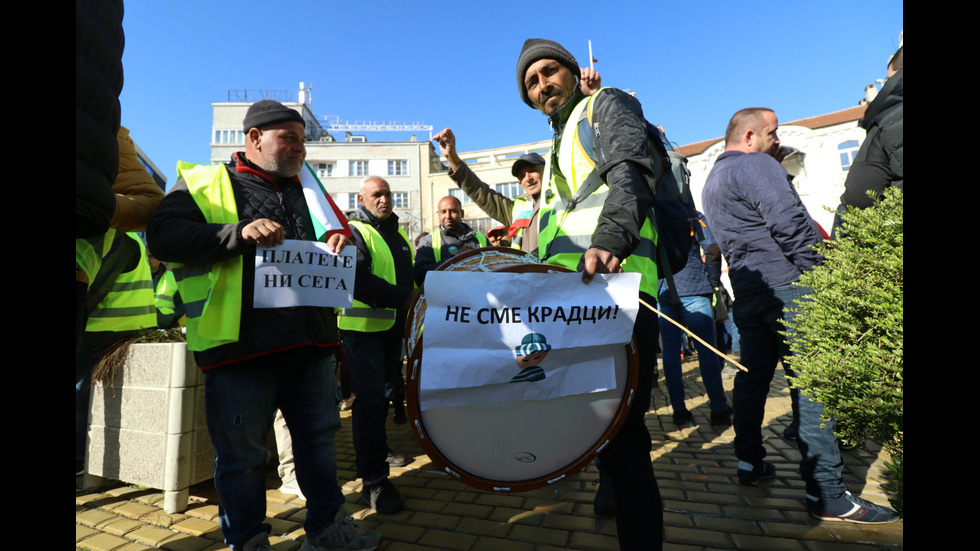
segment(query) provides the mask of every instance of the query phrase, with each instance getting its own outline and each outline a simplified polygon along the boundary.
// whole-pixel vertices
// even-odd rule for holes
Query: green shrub
[[[880,443],[893,457],[891,489],[897,497],[892,499],[893,506],[901,513],[901,474],[903,438],[903,199],[901,191],[890,189],[874,207],[861,210],[853,209],[844,214],[846,236],[818,248],[825,258],[824,264],[803,275],[798,283],[812,288],[811,300],[799,304],[800,315],[786,325],[793,354],[792,367],[798,374],[790,383],[825,406],[826,416],[835,418],[837,435],[848,441],[859,442],[868,437]]]

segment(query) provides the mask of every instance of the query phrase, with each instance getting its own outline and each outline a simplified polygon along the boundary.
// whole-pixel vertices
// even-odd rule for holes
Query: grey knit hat
[[[258,127],[277,122],[286,121],[294,121],[299,122],[305,126],[305,122],[299,112],[284,105],[276,101],[266,99],[255,103],[250,106],[243,121],[243,131],[247,134],[251,128]]]
[[[529,333],[523,337],[522,344],[515,348],[515,352],[518,357],[527,356],[538,352],[549,351],[552,347],[547,342],[545,336],[539,333]]]
[[[579,66],[574,56],[558,43],[550,40],[533,38],[525,40],[517,65],[517,83],[522,100],[528,105],[535,108],[528,96],[524,81],[528,67],[536,61],[542,59],[553,59],[570,69],[576,77],[581,78]]]

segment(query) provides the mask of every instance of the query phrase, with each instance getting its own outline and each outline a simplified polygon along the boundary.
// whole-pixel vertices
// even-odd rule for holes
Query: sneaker
[[[835,499],[820,498],[806,494],[806,508],[815,518],[826,521],[839,522],[851,522],[869,524],[878,524],[894,522],[899,519],[896,513],[890,508],[875,504],[861,498],[854,496],[847,490],[843,495]]]
[[[261,531],[253,536],[242,545],[243,551],[274,551],[268,539],[269,532]]]
[[[685,409],[675,409],[673,413],[673,423],[679,427],[693,420],[693,416],[689,410]]]
[[[381,542],[381,535],[377,532],[365,530],[354,524],[353,519],[347,516],[342,506],[338,511],[332,524],[316,537],[307,537],[302,546],[300,551],[374,551]]]
[[[783,438],[791,441],[796,440],[798,436],[798,427],[791,424],[783,431]]]
[[[711,412],[710,417],[710,424],[720,426],[729,426],[733,423],[731,417],[733,410],[730,406],[726,410],[718,412]]]
[[[302,492],[298,485],[297,481],[295,479],[289,482],[284,482],[278,490],[281,493],[289,495],[294,495],[305,501],[306,500],[305,496]]]
[[[392,514],[401,510],[404,504],[403,500],[398,491],[394,486],[389,479],[385,479],[378,483],[371,485],[364,485],[361,490],[360,502],[370,507],[379,513],[386,514]]]
[[[775,468],[772,463],[763,461],[758,465],[753,466],[752,464],[745,461],[739,461],[737,475],[739,483],[743,485],[755,486],[763,479],[769,479],[775,477]]]
[[[395,453],[391,448],[388,448],[388,453],[386,458],[386,462],[390,465],[394,467],[401,467],[407,464],[407,460],[405,456],[400,454]]]
[[[352,409],[355,398],[353,395],[348,398],[341,400],[339,407],[340,411],[347,411]]]

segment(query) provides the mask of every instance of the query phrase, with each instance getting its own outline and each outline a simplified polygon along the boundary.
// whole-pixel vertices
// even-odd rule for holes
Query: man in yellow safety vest
[[[596,273],[636,272],[641,274],[640,295],[645,302],[655,303],[657,290],[656,235],[651,219],[653,191],[656,182],[655,151],[646,135],[647,124],[637,99],[619,90],[606,87],[587,97],[580,88],[581,71],[574,56],[555,41],[529,38],[524,44],[517,63],[517,84],[522,101],[546,115],[555,133],[552,149],[546,161],[538,227],[538,250],[541,260],[583,272],[583,282],[589,283]],[[662,502],[650,459],[651,439],[644,422],[655,377],[658,328],[656,315],[641,306],[633,331],[637,337],[640,368],[636,399],[620,431],[599,456],[600,491],[613,494],[609,510],[616,515],[618,537],[621,549],[661,550],[663,536]]]
[[[297,480],[307,500],[304,549],[376,549],[381,535],[358,528],[346,515],[343,495],[337,484],[335,435],[340,426],[335,375],[340,342],[334,308],[306,306],[271,308],[254,308],[253,295],[257,247],[276,247],[288,239],[326,242],[331,252],[340,253],[350,234],[345,219],[305,165],[305,121],[299,112],[270,99],[251,104],[244,119],[245,151],[233,154],[231,162],[221,165],[178,164],[179,180],[159,206],[148,227],[149,247],[158,259],[171,262],[185,307],[188,345],[205,374],[207,425],[216,451],[215,484],[220,501],[219,518],[225,541],[234,549],[270,550],[265,493],[266,439],[278,409],[291,431]]]
[[[463,212],[460,200],[452,196],[445,196],[437,203],[437,215],[441,225],[421,239],[416,250],[415,271],[415,281],[417,285],[423,285],[426,273],[437,268],[441,263],[462,252],[487,246],[488,242],[485,235],[472,229],[469,225],[462,221]]]
[[[395,405],[394,422],[406,422],[404,405],[405,387],[402,376],[403,340],[407,311],[414,293],[413,272],[414,248],[393,211],[392,195],[389,184],[380,177],[372,176],[362,181],[358,199],[360,208],[348,214],[353,242],[357,249],[356,269],[353,307],[341,311],[340,328],[351,379],[351,390],[355,397],[352,409],[352,427],[356,470],[363,483],[361,500],[380,513],[395,513],[403,507],[403,499],[389,479],[389,465],[404,465],[405,459],[388,448],[385,424],[389,402]]]

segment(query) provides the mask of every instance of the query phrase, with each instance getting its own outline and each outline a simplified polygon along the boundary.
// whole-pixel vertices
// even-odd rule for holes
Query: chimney
[[[873,83],[868,85],[867,85],[865,89],[866,100],[869,104],[874,100],[878,92],[877,85]]]
[[[299,85],[300,89],[298,98],[300,103],[305,105],[312,110],[312,83],[307,87],[304,82],[300,82]]]

